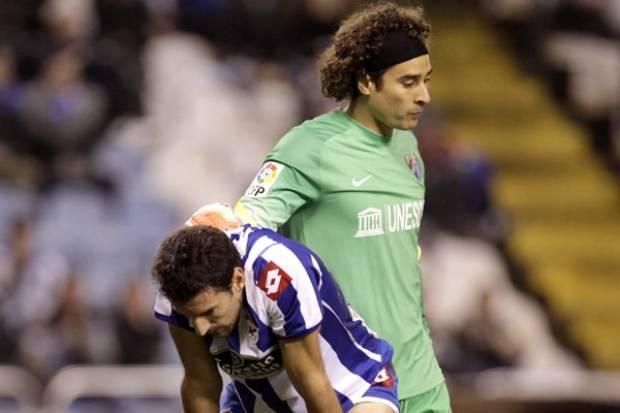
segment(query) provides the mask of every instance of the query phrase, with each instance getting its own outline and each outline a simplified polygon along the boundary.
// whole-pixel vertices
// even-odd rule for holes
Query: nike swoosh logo
[[[356,180],[354,177],[352,180],[352,184],[354,187],[358,187],[362,185],[373,176],[371,175],[369,175],[359,180]]]

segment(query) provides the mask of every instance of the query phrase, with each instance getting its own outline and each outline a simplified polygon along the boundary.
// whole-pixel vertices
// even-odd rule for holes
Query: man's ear
[[[243,291],[245,284],[245,273],[242,267],[235,267],[233,272],[232,281],[232,290],[235,292],[239,292]]]
[[[358,75],[357,80],[357,87],[360,94],[367,96],[373,91],[375,87],[374,83],[369,75],[365,73],[363,73]]]

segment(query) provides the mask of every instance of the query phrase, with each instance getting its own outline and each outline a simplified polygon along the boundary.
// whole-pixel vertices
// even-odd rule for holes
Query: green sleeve
[[[310,139],[294,130],[282,139],[269,155],[253,181],[235,206],[235,211],[241,219],[252,224],[273,229],[277,229],[281,226],[302,206],[317,199],[320,192],[318,178],[320,167],[318,163],[320,148],[313,145]]]

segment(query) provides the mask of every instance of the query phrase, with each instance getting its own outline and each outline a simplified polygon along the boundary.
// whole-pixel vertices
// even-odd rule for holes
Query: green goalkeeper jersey
[[[424,205],[424,169],[415,138],[410,131],[395,130],[390,138],[383,137],[362,126],[342,110],[334,110],[297,126],[284,136],[269,155],[255,179],[234,209],[245,220],[268,228],[277,228],[284,234],[307,245],[320,256],[339,283],[347,300],[370,326],[393,345],[395,350],[394,365],[399,378],[399,399],[405,399],[422,393],[442,383],[443,377],[434,355],[425,317],[419,260],[418,234]]]

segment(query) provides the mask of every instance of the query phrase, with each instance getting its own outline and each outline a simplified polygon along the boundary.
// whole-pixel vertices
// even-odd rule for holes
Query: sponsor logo
[[[406,155],[405,156],[405,162],[414,175],[418,180],[421,180],[421,171],[416,157],[415,154],[408,154]]]
[[[374,208],[368,208],[358,213],[358,230],[354,237],[365,237],[381,235],[384,233],[382,223],[382,219],[381,210]]]
[[[291,277],[271,260],[262,270],[259,277],[258,285],[262,290],[266,292],[267,296],[274,301],[278,299],[291,282]]]
[[[354,178],[352,180],[352,186],[355,187],[359,187],[365,183],[365,182],[371,178],[372,178],[372,175],[369,175],[365,177],[359,180],[358,180]]]
[[[284,165],[274,162],[266,162],[258,173],[253,181],[248,188],[245,193],[246,196],[260,197],[266,195],[277,178],[284,168]]]
[[[424,200],[417,200],[408,202],[386,205],[383,211],[376,208],[368,208],[358,213],[358,229],[355,235],[356,238],[382,235],[387,232],[390,233],[413,230],[418,230],[420,227],[424,205]]]
[[[424,201],[415,201],[389,205],[385,207],[387,218],[389,232],[395,232],[411,230],[418,230],[420,227],[423,209],[424,205]]]
[[[252,379],[264,378],[280,371],[283,367],[282,355],[279,347],[275,346],[268,350],[266,354],[259,358],[258,357],[244,356],[229,348],[225,348],[219,351],[211,353],[213,357],[222,370],[233,377]]]

